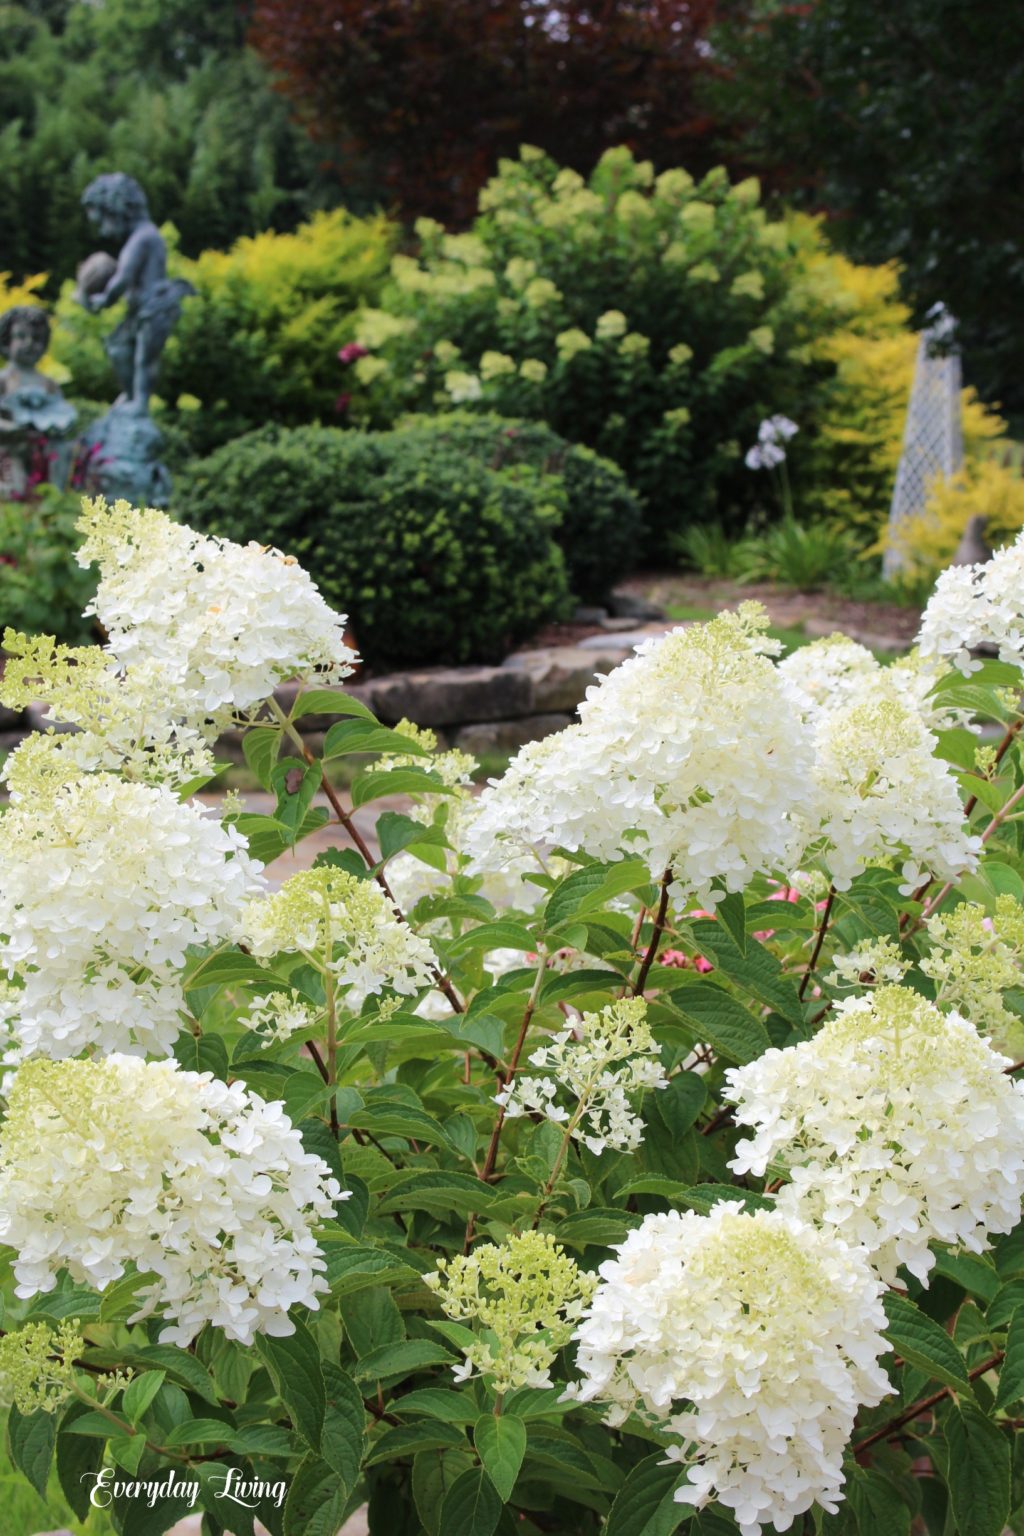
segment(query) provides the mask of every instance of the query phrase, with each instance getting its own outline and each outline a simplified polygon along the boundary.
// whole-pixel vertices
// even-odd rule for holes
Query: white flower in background
[[[837,890],[846,890],[867,865],[892,859],[901,864],[904,893],[912,891],[925,878],[952,880],[975,867],[980,841],[968,833],[956,781],[945,762],[934,755],[937,742],[917,712],[891,691],[882,686],[819,717],[815,732],[815,753],[809,811],[812,842],[820,834],[825,840],[823,856]]]
[[[241,923],[248,947],[258,959],[269,959],[281,952],[299,952],[322,971],[329,970],[337,985],[347,988],[346,1004],[357,1010],[367,997],[388,988],[407,996],[432,983],[435,958],[428,942],[400,920],[378,885],[333,867],[320,867],[296,873],[276,891],[248,904]]]
[[[275,1043],[283,1043],[298,1031],[313,1025],[319,1017],[319,1011],[310,1004],[301,1001],[284,992],[277,991],[253,997],[247,1012],[239,1016],[238,1022],[262,1037],[261,1048],[266,1048]]]
[[[464,370],[449,370],[444,377],[445,388],[452,402],[458,404],[475,402],[482,398],[483,391],[481,379],[476,375]]]
[[[970,652],[980,646],[992,647],[1002,661],[1024,668],[1024,533],[1015,542],[996,552],[988,562],[966,566],[950,566],[940,574],[923,615],[919,637],[920,652],[930,662],[946,660],[967,676],[982,664],[971,657]]]
[[[459,1381],[478,1375],[486,1376],[499,1394],[523,1386],[542,1388],[551,1386],[550,1369],[560,1349],[567,1345],[597,1282],[595,1277],[583,1273],[550,1234],[531,1231],[511,1236],[501,1244],[479,1244],[468,1254],[440,1260],[436,1271],[425,1274],[422,1280],[435,1293],[446,1316],[461,1323],[478,1323],[484,1331],[483,1336],[463,1349],[466,1361],[453,1372]]]
[[[50,636],[29,637],[7,629],[3,638],[8,657],[0,688],[0,702],[17,710],[36,700],[47,707],[47,728],[28,736],[8,758],[0,775],[7,782],[13,801],[48,794],[59,785],[90,772],[109,772],[137,782],[180,787],[195,779],[211,776],[216,769],[210,744],[227,722],[226,714],[205,717],[188,689],[176,688],[163,663],[144,658],[125,669],[100,646],[70,647],[57,644]]]
[[[568,1123],[573,1135],[597,1155],[605,1150],[634,1151],[642,1143],[644,1123],[632,1104],[644,1090],[667,1088],[668,1082],[661,1067],[660,1052],[646,1019],[647,1004],[640,998],[619,1000],[596,1013],[584,1013],[578,1023],[554,1035],[552,1041],[531,1053],[529,1063],[546,1070],[551,1076],[518,1076],[510,1086],[494,1097],[511,1119],[533,1111],[557,1123]],[[576,1102],[571,1113],[555,1102],[560,1087]]]
[[[979,904],[963,902],[946,912],[935,913],[924,923],[932,949],[919,961],[920,969],[935,982],[935,1002],[941,1008],[950,1008],[978,1021],[981,1028],[1001,1046],[1005,1040],[1016,1050],[1024,1024],[1019,1014],[1011,1012],[1003,1001],[1004,992],[1022,987],[1024,960],[1024,910],[1011,894],[998,895],[994,915],[989,916]]]
[[[244,546],[195,532],[153,509],[136,510],[123,500],[110,507],[102,498],[84,502],[79,527],[85,537],[76,558],[83,567],[95,562],[101,571],[97,595],[87,611],[96,615],[108,633],[108,649],[123,666],[142,659],[163,668],[170,688],[192,692],[200,713],[227,708],[243,714],[266,698],[282,679],[313,676],[326,685],[349,676],[357,656],[343,641],[345,618],[332,612],[307,574],[293,558],[253,542]]]
[[[312,1226],[333,1216],[333,1201],[343,1197],[323,1160],[307,1152],[280,1103],[266,1103],[244,1087],[180,1069],[174,1061],[149,1062],[115,1054],[100,1061],[30,1062],[19,1069],[9,1096],[9,1111],[0,1140],[0,1239],[15,1249],[16,1295],[26,1298],[53,1290],[62,1268],[76,1281],[102,1291],[133,1265],[157,1278],[139,1293],[144,1315],[157,1310],[168,1321],[160,1340],[186,1347],[207,1322],[246,1345],[260,1332],[282,1337],[295,1331],[288,1310],[296,1306],[318,1308],[318,1294],[328,1289]]]
[[[798,697],[768,655],[777,645],[761,633],[768,622],[757,604],[743,604],[739,611],[644,642],[633,656],[590,688],[579,710],[580,722],[521,750],[503,777],[484,792],[466,843],[473,869],[486,869],[502,858],[502,843],[518,852],[557,845],[607,861],[629,851],[643,857],[655,879],[671,866],[678,889],[707,907],[725,892],[742,890],[759,871],[774,875],[795,863],[802,834],[795,814],[805,802],[812,758],[811,731],[801,722]]]
[[[18,802],[0,818],[0,965],[23,983],[16,1031],[25,1053],[72,1057],[85,1049],[169,1054],[180,1028],[179,1011],[184,1005],[180,976],[190,946],[215,945],[232,938],[245,903],[263,887],[258,864],[249,857],[243,835],[165,788],[130,784],[100,772],[62,786],[44,803]]]
[[[799,430],[798,426],[784,415],[778,414],[762,421],[759,426],[757,443],[746,452],[745,465],[752,470],[776,467],[785,461],[786,452],[782,444],[790,440]]]
[[[738,1124],[753,1127],[754,1137],[738,1143],[732,1169],[764,1175],[769,1163],[787,1165],[792,1179],[778,1194],[778,1207],[816,1225],[836,1228],[848,1242],[863,1244],[885,1282],[892,1282],[901,1263],[924,1283],[935,1261],[928,1245],[932,1240],[983,1252],[989,1233],[1009,1232],[1018,1224],[1024,1185],[1024,1089],[1005,1075],[1008,1060],[991,1049],[971,1024],[954,1012],[946,1016],[919,994],[887,985],[864,997],[841,1001],[815,1038],[783,1050],[771,1049],[753,1063],[725,1073]]]
[[[785,1530],[816,1502],[834,1513],[844,1480],[842,1461],[859,1406],[873,1406],[892,1390],[877,1360],[887,1349],[881,1285],[861,1251],[779,1212],[743,1213],[733,1202],[722,1202],[708,1216],[675,1212],[648,1216],[599,1270],[600,1284],[576,1336],[582,1381],[569,1391],[580,1401],[609,1403],[608,1423],[621,1424],[637,1406],[679,1438],[667,1455],[685,1465],[688,1474],[675,1499],[701,1507],[713,1498],[733,1512],[743,1536],[757,1536],[763,1525]]]

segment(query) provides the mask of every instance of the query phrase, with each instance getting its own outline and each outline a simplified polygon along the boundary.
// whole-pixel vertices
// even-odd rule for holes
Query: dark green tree
[[[269,227],[290,229],[317,208],[341,202],[344,188],[335,169],[325,169],[325,147],[313,148],[305,132],[293,125],[286,103],[274,90],[265,64],[245,46],[246,8],[230,0],[105,0],[104,5],[68,5],[34,3],[0,6],[0,268],[20,276],[45,270],[55,281],[69,275],[94,243],[79,209],[80,192],[97,173],[118,169],[135,176],[146,189],[155,220],[175,223],[187,255]]]
[[[1024,411],[1024,164],[1020,120],[1024,101],[1024,9],[1017,0],[903,0],[888,6],[873,0],[735,0],[718,8],[720,24],[712,35],[716,110],[734,124],[741,154],[766,171],[780,189],[830,213],[834,235],[858,260],[897,259],[903,267],[905,290],[920,317],[940,300],[959,318],[968,374],[986,396],[1017,412]]]

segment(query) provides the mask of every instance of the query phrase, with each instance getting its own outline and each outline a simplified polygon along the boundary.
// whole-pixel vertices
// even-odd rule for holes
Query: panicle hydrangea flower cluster
[[[267,960],[281,952],[299,952],[322,971],[329,970],[338,985],[346,988],[349,1006],[359,1008],[367,997],[388,988],[407,996],[433,983],[435,958],[429,942],[400,920],[379,886],[336,867],[320,867],[297,873],[286,881],[279,890],[248,904],[242,918],[242,929],[249,948],[258,959]]]
[[[273,1044],[287,1041],[292,1035],[316,1023],[319,1016],[317,1009],[285,992],[275,991],[270,993],[254,997],[247,1013],[239,1016],[239,1022],[261,1037],[261,1048],[267,1048]]]
[[[803,803],[812,760],[811,734],[801,721],[796,694],[769,657],[776,644],[762,635],[768,621],[757,604],[743,604],[737,612],[642,643],[635,655],[589,689],[576,725],[521,750],[502,779],[485,791],[467,840],[472,869],[487,867],[503,843],[517,851],[555,845],[610,860],[627,847],[644,857],[656,879],[669,867],[679,888],[709,906],[725,891],[741,891],[757,872],[773,873],[793,863],[800,830],[793,810]]]
[[[578,1023],[554,1035],[552,1041],[534,1051],[529,1058],[530,1064],[547,1069],[551,1076],[520,1075],[495,1098],[511,1119],[534,1111],[557,1123],[566,1123],[572,1135],[597,1155],[608,1149],[625,1152],[636,1150],[642,1142],[644,1123],[631,1104],[643,1090],[667,1088],[659,1051],[646,1018],[647,1006],[642,998],[617,1000],[597,1013],[584,1013]],[[571,1113],[556,1102],[560,1086],[577,1101]]]
[[[217,944],[233,936],[245,904],[262,886],[258,864],[250,859],[243,836],[162,787],[127,784],[111,775],[99,773],[61,786],[46,803],[18,802],[0,820],[0,963],[22,983],[16,1032],[25,1055],[70,1056],[89,1048],[169,1054],[180,1029],[179,1012],[184,1003],[180,974],[189,946]]]
[[[884,985],[899,985],[911,968],[911,961],[906,957],[898,944],[888,938],[862,940],[850,952],[833,956],[833,970],[828,979],[832,986],[842,988]]]
[[[936,983],[936,1003],[978,1020],[989,1036],[1000,1042],[1007,1040],[1019,1045],[1023,1020],[1005,1006],[1003,995],[1008,989],[1020,987],[1024,962],[1024,912],[1014,896],[1004,892],[997,897],[994,916],[988,916],[980,904],[964,902],[944,913],[936,913],[927,919],[925,925],[932,948],[920,961],[920,969]]]
[[[0,1337],[0,1407],[14,1406],[20,1414],[27,1415],[39,1410],[52,1414],[68,1400],[74,1383],[74,1359],[80,1356],[84,1347],[79,1319],[60,1321],[56,1326],[43,1322],[30,1322]]]
[[[859,1406],[875,1406],[892,1389],[877,1360],[887,1349],[881,1284],[862,1252],[777,1210],[747,1214],[725,1200],[704,1217],[691,1212],[649,1215],[599,1270],[600,1284],[576,1336],[582,1381],[569,1390],[577,1400],[609,1402],[608,1422],[621,1425],[637,1407],[679,1438],[667,1455],[685,1464],[687,1476],[674,1497],[699,1507],[715,1496],[733,1512],[743,1536],[757,1536],[763,1524],[783,1531],[816,1502],[833,1512],[844,1481],[842,1459]]]
[[[971,657],[971,651],[983,646],[995,649],[1000,660],[1024,668],[1024,533],[1015,542],[994,553],[990,561],[968,566],[950,566],[940,574],[924,611],[919,637],[920,652],[929,661],[947,660],[966,676],[982,664]]]
[[[778,1193],[777,1207],[809,1222],[838,1230],[847,1241],[864,1245],[883,1280],[892,1283],[901,1264],[925,1284],[935,1260],[927,1245],[934,1240],[983,1252],[989,1233],[1009,1232],[1018,1224],[1024,1185],[1024,1089],[1005,1075],[1008,1059],[994,1052],[971,1024],[954,1012],[946,1016],[920,994],[885,985],[869,996],[840,1001],[815,1038],[784,1049],[771,1049],[755,1061],[725,1073],[738,1124],[753,1128],[753,1136],[737,1143],[734,1172],[764,1174],[770,1163],[788,1168],[791,1180]]]
[[[957,784],[947,765],[935,755],[936,740],[916,710],[898,697],[897,692],[877,684],[870,694],[821,715],[815,729],[815,759],[811,777],[814,836],[824,838],[823,856],[837,890],[846,890],[867,864],[899,859],[906,895],[928,877],[952,881],[975,867],[981,842],[967,831]]]
[[[75,1281],[101,1290],[122,1276],[130,1262],[157,1278],[137,1294],[145,1304],[137,1318],[159,1309],[167,1322],[160,1339],[186,1347],[206,1322],[223,1329],[228,1337],[248,1345],[258,1331],[280,1337],[295,1332],[288,1311],[296,1305],[317,1309],[325,1265],[313,1234],[314,1223],[331,1217],[341,1191],[322,1160],[307,1152],[280,1103],[266,1103],[238,1082],[230,1086],[208,1075],[182,1070],[173,1061],[148,1062],[114,1054],[99,1061],[28,1062],[19,1069],[9,1093],[9,1112],[0,1137],[0,1239],[15,1248],[16,1295],[26,1298],[52,1290],[63,1267]]]
[[[531,1231],[509,1237],[502,1245],[482,1244],[466,1255],[440,1260],[436,1271],[424,1275],[424,1281],[437,1296],[444,1313],[455,1321],[479,1323],[483,1331],[478,1340],[464,1349],[465,1361],[453,1371],[458,1381],[480,1374],[488,1378],[496,1392],[503,1393],[522,1386],[550,1387],[550,1369],[559,1351],[569,1342],[596,1284],[596,1277],[583,1273],[550,1234]]]
[[[101,498],[86,502],[78,527],[85,537],[77,556],[80,565],[98,564],[101,575],[96,597],[86,612],[95,614],[107,631],[109,651],[125,666],[142,658],[163,669],[174,687],[189,691],[203,713],[228,708],[241,715],[267,698],[280,680],[315,674],[323,684],[339,681],[350,674],[357,656],[343,641],[345,619],[330,610],[312,580],[294,558],[252,542],[245,546],[199,533],[153,509],[134,509],[124,500],[111,507]]]
[[[29,637],[6,630],[3,645],[8,657],[0,686],[0,703],[19,710],[35,699],[46,702],[48,729],[28,735],[7,760],[0,775],[7,782],[12,800],[43,797],[65,782],[93,771],[116,773],[127,780],[179,788],[216,771],[211,744],[226,717],[200,717],[188,690],[176,690],[163,665],[144,658],[125,669],[103,648],[58,646],[51,637]]]

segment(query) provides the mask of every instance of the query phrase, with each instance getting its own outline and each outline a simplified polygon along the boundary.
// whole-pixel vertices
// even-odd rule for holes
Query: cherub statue
[[[83,194],[82,202],[90,221],[102,238],[118,242],[121,248],[112,275],[106,276],[110,266],[91,257],[81,268],[77,298],[89,309],[97,312],[124,298],[128,314],[104,342],[122,390],[114,408],[123,407],[138,415],[146,415],[160,356],[179,315],[182,298],[195,291],[188,282],[167,278],[165,241],[150,217],[144,192],[134,178],[118,172],[94,178]],[[103,282],[99,288],[91,286],[97,275]]]
[[[36,306],[15,306],[0,315],[0,353],[10,360],[0,373],[0,488],[7,495],[23,495],[28,481],[29,460],[37,449],[44,455],[42,477],[63,481],[67,454],[54,445],[65,439],[76,421],[76,409],[64,399],[57,382],[40,372],[36,366],[49,346],[50,322],[46,311]],[[58,470],[50,474],[47,465]]]

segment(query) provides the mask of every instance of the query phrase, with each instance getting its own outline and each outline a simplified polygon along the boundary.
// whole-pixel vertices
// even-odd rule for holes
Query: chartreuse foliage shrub
[[[577,1530],[584,1536],[753,1536],[802,1526],[825,1533],[999,1536],[1022,1521],[1024,1090],[1021,1085],[1024,864],[1019,834],[1024,543],[940,578],[913,656],[888,666],[840,635],[776,660],[756,604],[654,640],[591,690],[573,726],[524,750],[479,798],[468,785],[473,762],[410,724],[385,730],[344,687],[355,659],[336,614],[292,554],[208,538],[158,513],[86,502],[80,524],[105,645],[71,650],[8,629],[0,700],[15,708],[31,697],[80,730],[33,735],[7,760],[0,830],[0,948],[6,1040],[0,1142],[1,1385],[11,1462],[40,1491],[52,1471],[79,1519],[97,1496],[119,1536],[156,1536],[193,1507],[216,1536],[259,1518],[274,1536],[330,1536],[363,1504],[372,1536],[485,1536]],[[192,798],[217,770],[211,743],[232,721],[274,809],[264,815]],[[335,845],[297,874],[287,854],[328,825]],[[333,717],[318,758],[300,731],[310,715]],[[329,765],[357,760],[350,801],[331,788]],[[298,677],[286,710],[273,688]]]
[[[525,466],[493,468],[459,444],[426,430],[375,434],[309,426],[292,430],[269,428],[229,443],[180,478],[175,498],[183,516],[214,532],[291,549],[317,570],[321,588],[331,601],[347,605],[363,655],[374,668],[497,660],[549,619],[562,617],[569,598],[565,564],[556,540],[565,500],[562,484]]]
[[[188,452],[201,453],[270,421],[285,425],[336,420],[342,373],[336,353],[351,336],[353,311],[376,296],[394,247],[397,228],[380,215],[359,219],[341,209],[319,213],[291,233],[266,232],[238,240],[228,251],[206,250],[194,262],[172,251],[171,273],[192,283],[197,293],[186,302],[162,360],[159,387],[163,407],[159,418],[175,428]],[[69,391],[95,400],[109,396],[112,378],[101,340],[119,315],[91,316],[74,299],[70,282],[59,300],[54,350],[70,376]]]
[[[636,563],[642,539],[643,513],[640,500],[616,465],[585,447],[565,441],[543,422],[458,411],[435,416],[411,417],[402,424],[403,437],[421,433],[427,443],[444,443],[456,452],[472,454],[494,469],[523,465],[560,480],[564,496],[562,516],[556,535],[565,559],[572,593],[579,601],[599,603],[607,597],[612,586]]]

